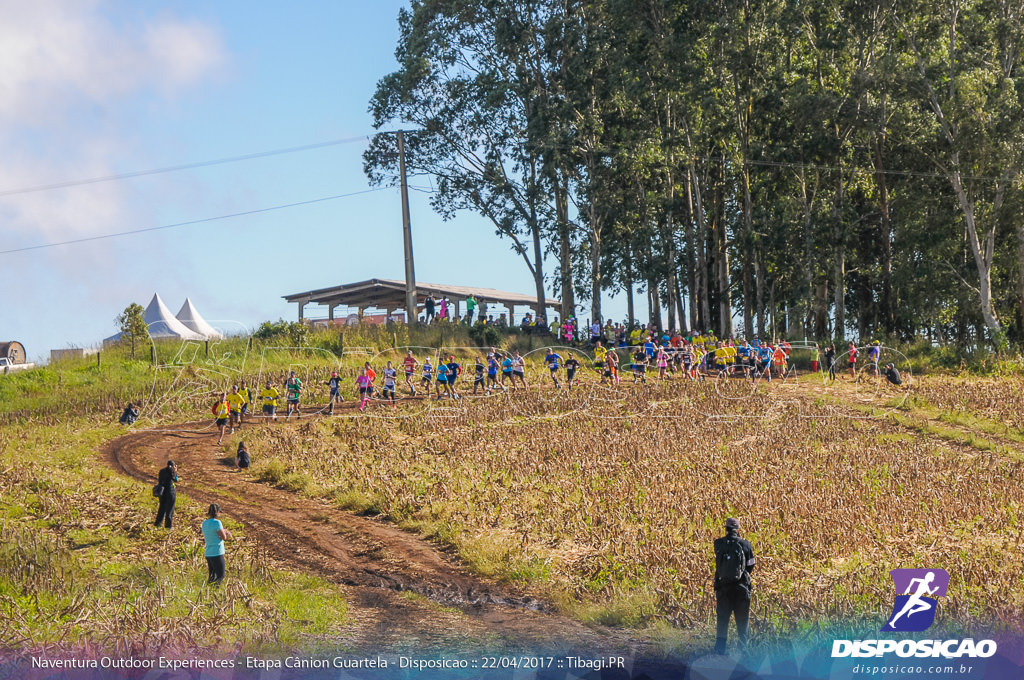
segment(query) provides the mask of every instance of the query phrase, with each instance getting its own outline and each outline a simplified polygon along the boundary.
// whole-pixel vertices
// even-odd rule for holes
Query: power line
[[[280,210],[295,207],[308,205],[385,190],[393,187],[378,187],[360,191],[274,206],[176,223],[109,234],[88,237],[47,244],[42,244],[0,251],[0,255],[50,248],[60,246],[101,240],[130,235],[205,223],[220,220]]]
[[[322,148],[367,140],[366,135],[362,136],[331,140],[303,145],[257,152],[241,155],[145,170],[122,173],[79,180],[72,180],[11,190],[0,190],[0,197],[45,191],[56,189],[115,181],[139,177],[237,162]]]

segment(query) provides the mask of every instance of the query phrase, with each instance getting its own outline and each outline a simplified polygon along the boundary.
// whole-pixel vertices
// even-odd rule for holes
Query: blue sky
[[[399,1],[274,3],[69,0],[30,3],[0,1],[0,158],[0,193],[47,184],[152,169],[339,139],[360,138],[355,142],[241,162],[53,190],[0,195],[0,251],[163,225],[367,190],[360,157],[372,128],[367,106],[378,79],[394,69]],[[46,358],[52,348],[93,345],[115,332],[114,318],[130,301],[146,305],[156,291],[175,313],[187,295],[208,320],[251,329],[265,319],[295,318],[296,308],[280,299],[285,294],[370,278],[404,278],[400,204],[395,188],[306,206],[142,234],[0,255],[0,341],[20,340],[34,359]],[[480,217],[466,213],[445,224],[431,211],[426,193],[412,191],[411,209],[418,280],[528,292],[534,289],[525,265]],[[621,318],[625,303],[615,301],[607,311]],[[309,306],[307,316],[326,312]]]

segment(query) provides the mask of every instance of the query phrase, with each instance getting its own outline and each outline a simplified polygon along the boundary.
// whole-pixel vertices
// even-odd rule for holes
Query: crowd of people
[[[600,336],[591,337],[589,352],[573,348],[546,348],[542,364],[554,387],[571,389],[581,383],[582,368],[587,365],[599,385],[620,385],[624,379],[645,385],[650,375],[660,380],[683,379],[690,380],[746,378],[755,381],[790,377],[795,371],[797,352],[804,370],[821,376],[824,381],[835,381],[846,371],[854,381],[865,375],[881,378],[896,386],[902,386],[902,375],[892,362],[881,367],[882,347],[878,340],[869,344],[863,362],[856,344],[850,342],[841,366],[834,343],[822,348],[816,343],[806,343],[795,348],[788,340],[765,342],[755,337],[750,341],[730,339],[720,340],[712,333],[687,335],[650,332],[638,335],[636,330],[608,347]],[[412,397],[459,400],[464,394],[481,395],[527,388],[527,360],[518,350],[503,351],[491,346],[490,351],[462,360],[453,353],[443,351],[419,360],[410,349],[401,361],[386,360],[384,367],[367,360],[358,370],[351,389],[361,412],[373,401],[381,401],[396,409],[398,398]],[[294,370],[281,384],[268,379],[257,393],[243,381],[222,393],[212,407],[221,442],[225,433],[232,434],[258,406],[263,416],[276,421],[279,407],[286,406],[285,419],[302,416],[301,404],[306,387]],[[334,415],[336,405],[345,402],[346,383],[335,369],[322,384],[329,389],[325,414]],[[399,394],[399,385],[409,394]]]

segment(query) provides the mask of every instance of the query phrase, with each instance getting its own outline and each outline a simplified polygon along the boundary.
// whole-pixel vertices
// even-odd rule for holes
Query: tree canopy
[[[1024,273],[1022,65],[1024,0],[953,0],[938,4],[914,0],[825,0],[815,3],[738,0],[709,3],[680,0],[417,0],[399,15],[398,70],[382,78],[370,106],[377,127],[409,126],[408,166],[435,179],[432,207],[448,219],[464,209],[483,215],[523,259],[536,283],[539,301],[548,285],[563,298],[563,316],[577,313],[577,300],[589,304],[589,318],[602,320],[601,293],[625,290],[630,320],[640,316],[633,295],[646,293],[648,319],[680,329],[713,329],[724,335],[885,336],[971,342],[1024,341]],[[375,184],[394,180],[398,164],[391,135],[377,135],[364,157],[367,174]],[[555,272],[544,272],[545,255],[556,263]]]

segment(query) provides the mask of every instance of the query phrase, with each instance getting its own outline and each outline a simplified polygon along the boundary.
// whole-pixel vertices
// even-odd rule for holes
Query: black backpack
[[[740,540],[730,535],[720,544],[720,548],[716,552],[716,565],[715,580],[717,584],[727,586],[741,583],[746,573],[746,555]]]

